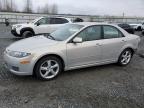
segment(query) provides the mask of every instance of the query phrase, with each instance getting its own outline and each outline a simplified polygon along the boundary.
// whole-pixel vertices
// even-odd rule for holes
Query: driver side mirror
[[[38,21],[36,25],[39,26],[40,24]]]
[[[82,38],[81,37],[77,37],[73,39],[73,43],[82,43]]]

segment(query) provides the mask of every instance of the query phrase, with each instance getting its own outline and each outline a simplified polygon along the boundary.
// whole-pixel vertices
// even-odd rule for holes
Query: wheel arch
[[[37,59],[33,67],[33,74],[35,74],[34,71],[35,73],[35,69],[38,62],[42,59],[49,56],[53,56],[59,58],[61,60],[63,69],[64,71],[65,65],[65,61],[64,60],[60,55],[56,54],[46,54],[42,56]]]
[[[21,35],[26,31],[31,31],[35,36],[35,34],[34,30],[30,27],[24,27],[26,28],[22,28],[20,31],[20,35]]]
[[[133,55],[135,52],[135,51],[132,47],[128,47],[126,48],[125,47],[125,51],[127,49],[130,49],[132,52]]]
[[[136,53],[135,52],[134,48],[130,47],[132,46],[126,46],[128,47],[124,47],[121,51],[119,55],[119,57],[124,50],[129,49],[132,51],[132,54]]]

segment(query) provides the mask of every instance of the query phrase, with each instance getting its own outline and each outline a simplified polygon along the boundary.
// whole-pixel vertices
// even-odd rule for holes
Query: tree
[[[0,0],[0,11],[4,10],[3,9],[2,5],[2,1]]]
[[[32,13],[33,12],[32,9],[32,4],[31,0],[25,0],[25,6],[23,12]]]
[[[49,8],[48,2],[47,4],[44,4],[46,5],[42,7],[38,6],[37,9],[37,13],[44,13],[49,14],[50,13]]]
[[[58,12],[58,6],[55,4],[53,4],[51,8],[51,13],[53,14],[57,14]]]
[[[49,6],[50,5],[46,4],[43,10],[43,13],[49,14]]]
[[[38,14],[39,13],[43,13],[47,14],[51,13],[49,14],[57,14],[58,12],[58,8],[56,4],[50,5],[47,4],[49,3],[45,4],[45,6],[41,8],[39,6],[37,9]]]
[[[13,1],[13,0],[8,1],[10,0],[3,0],[5,1],[0,0],[0,11],[13,12],[17,11],[17,7]]]

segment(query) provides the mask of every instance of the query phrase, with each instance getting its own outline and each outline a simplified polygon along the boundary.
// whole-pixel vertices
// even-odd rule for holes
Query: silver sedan
[[[68,24],[62,27],[49,35],[45,36],[37,36],[25,39],[19,41],[14,43],[7,47],[4,53],[4,57],[6,66],[11,72],[17,75],[31,75],[35,74],[39,78],[45,80],[49,80],[55,78],[59,73],[63,71],[92,66],[101,65],[112,63],[117,63],[122,66],[125,66],[130,63],[131,59],[133,55],[137,49],[140,41],[140,37],[135,35],[130,34],[125,31],[119,27],[115,25],[109,24],[96,23],[86,22],[81,22],[83,23]]]

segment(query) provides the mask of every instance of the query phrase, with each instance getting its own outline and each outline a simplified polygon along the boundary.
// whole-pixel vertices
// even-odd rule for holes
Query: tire
[[[125,49],[120,55],[118,60],[118,63],[120,66],[125,66],[129,64],[133,56],[133,53],[131,49]],[[126,53],[127,53],[127,54]],[[126,55],[127,55],[127,56]]]
[[[141,31],[143,29],[139,26],[137,29],[137,31]]]
[[[34,34],[30,31],[25,31],[24,33],[23,31],[22,37],[24,38],[28,38],[34,36]]]
[[[50,80],[51,80],[55,78],[62,72],[63,68],[62,61],[58,58],[54,56],[50,56],[43,58],[40,60],[38,62],[35,67],[35,74],[38,79],[43,80],[47,80],[45,81]]]
[[[144,35],[144,31],[142,31],[142,35]]]

